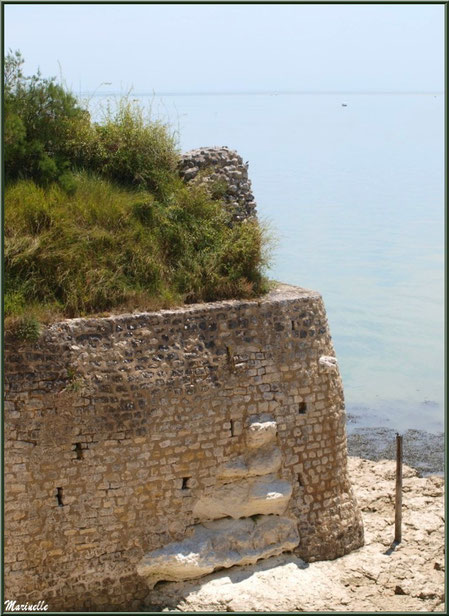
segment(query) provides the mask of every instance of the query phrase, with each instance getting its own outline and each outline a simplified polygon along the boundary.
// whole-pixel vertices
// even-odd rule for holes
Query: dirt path
[[[268,559],[251,566],[222,570],[191,583],[160,583],[148,597],[148,609],[156,611],[247,611],[261,612],[272,611],[305,612],[316,611],[364,611],[389,612],[444,611],[444,481],[440,476],[420,478],[415,470],[404,466],[403,519],[403,543],[392,548],[394,533],[394,488],[395,462],[386,460],[375,462],[358,458],[349,458],[349,468],[357,498],[363,513],[365,529],[365,547],[337,560],[307,564],[291,554]]]

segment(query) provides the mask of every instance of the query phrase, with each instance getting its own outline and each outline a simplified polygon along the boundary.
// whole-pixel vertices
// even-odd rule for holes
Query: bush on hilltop
[[[211,197],[204,189],[184,184],[177,171],[178,153],[174,136],[166,125],[145,118],[141,108],[125,99],[120,102],[115,112],[108,110],[102,123],[93,123],[88,112],[71,93],[53,79],[43,79],[39,74],[25,78],[22,71],[23,57],[17,52],[7,56],[5,64],[5,163],[6,172],[4,250],[6,274],[5,315],[28,340],[38,332],[36,321],[122,310],[152,309],[190,302],[257,296],[266,291],[267,283],[262,273],[266,262],[266,231],[254,220],[233,225],[217,194]]]
[[[119,102],[115,111],[108,107],[103,123],[92,123],[89,111],[81,106],[77,99],[53,78],[45,79],[38,73],[30,77],[25,77],[22,71],[24,60],[19,51],[7,55],[5,59],[5,160],[6,180],[32,179],[43,187],[56,180],[64,188],[71,190],[70,173],[83,168],[95,172],[121,184],[153,190],[162,196],[169,188],[179,159],[175,139],[167,126],[159,122],[147,120],[139,106],[125,98]]]
[[[22,70],[23,58],[19,51],[6,55],[4,72],[5,80],[4,89],[5,135],[5,170],[6,182],[22,178],[29,178],[44,186],[54,181],[66,182],[72,165],[69,144],[91,124],[88,112],[80,107],[76,99],[52,78],[48,79],[42,78],[39,72],[31,77],[25,77]]]

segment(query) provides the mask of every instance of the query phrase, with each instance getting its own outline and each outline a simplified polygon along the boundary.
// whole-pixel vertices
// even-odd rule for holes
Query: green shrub
[[[20,341],[27,342],[35,342],[39,339],[41,331],[41,327],[39,322],[34,315],[26,315],[18,319],[13,331],[15,335]]]
[[[5,59],[4,109],[5,113],[5,177],[7,182],[21,178],[31,178],[42,185],[48,185],[66,174],[73,164],[71,149],[71,143],[79,141],[79,137],[90,124],[90,117],[87,111],[81,108],[75,97],[62,86],[56,83],[55,78],[45,79],[38,73],[30,77],[25,77],[22,72],[23,58],[19,52],[9,52]]]
[[[6,187],[5,200],[5,242],[6,290],[5,315],[10,318],[19,315],[25,304],[73,316],[132,307],[146,309],[195,301],[256,296],[265,290],[265,281],[262,275],[265,259],[262,248],[267,233],[255,222],[229,226],[228,216],[218,202],[212,200],[205,190],[183,185],[174,192],[172,201],[163,203],[148,192],[121,188],[101,178],[82,172],[74,175],[75,191],[69,196],[58,184],[43,188],[30,181],[21,181]]]
[[[152,309],[187,302],[255,296],[267,290],[263,274],[267,233],[254,221],[233,225],[220,202],[227,183],[218,182],[209,189],[184,184],[177,173],[178,153],[174,134],[163,123],[150,121],[139,107],[125,98],[119,102],[115,111],[107,110],[102,123],[92,124],[89,114],[63,86],[37,75],[24,78],[22,55],[8,53],[5,64],[5,127],[6,171],[4,253],[6,271],[5,314],[18,328],[19,336],[29,340],[38,335],[38,319],[43,322],[53,315],[76,316],[114,310],[134,308]]]
[[[4,296],[4,310],[5,314],[10,315],[20,315],[23,311],[25,307],[26,303],[25,298],[22,292],[18,291],[11,290],[6,292]]]
[[[147,118],[138,104],[123,98],[118,102],[115,110],[107,107],[102,123],[92,123],[89,113],[67,89],[53,78],[45,79],[38,73],[29,77],[23,75],[22,67],[24,60],[20,53],[10,51],[5,58],[5,174],[7,183],[22,178],[28,178],[45,187],[56,180],[68,193],[73,193],[74,187],[72,172],[82,168],[102,175],[122,185],[141,188],[155,192],[159,198],[165,199],[170,196],[178,180],[176,171],[178,159],[175,136],[165,124]]]
[[[225,179],[220,179],[213,182],[211,182],[208,188],[213,199],[218,200],[223,198],[229,188],[228,184]]]
[[[123,98],[117,104],[115,111],[108,108],[102,123],[95,124],[95,138],[90,148],[89,157],[84,166],[121,184],[138,187],[155,192],[162,199],[166,198],[172,190],[177,177],[176,171],[178,160],[175,137],[165,124],[147,119],[138,104]]]

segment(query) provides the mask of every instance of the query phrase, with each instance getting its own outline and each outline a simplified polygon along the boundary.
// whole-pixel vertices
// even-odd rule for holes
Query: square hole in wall
[[[302,402],[298,404],[298,414],[305,414],[307,410],[307,406],[306,402]]]
[[[75,451],[76,455],[76,459],[81,460],[83,459],[83,450],[82,446],[80,442],[78,442],[74,444],[73,449]]]
[[[183,490],[187,490],[191,488],[190,483],[191,477],[183,477],[182,480],[181,489]]]
[[[55,497],[56,497],[59,508],[64,506],[63,499],[63,488],[61,487],[57,487],[56,489],[56,493]]]
[[[230,420],[230,436],[232,437],[236,436],[235,433],[235,425],[234,420]]]

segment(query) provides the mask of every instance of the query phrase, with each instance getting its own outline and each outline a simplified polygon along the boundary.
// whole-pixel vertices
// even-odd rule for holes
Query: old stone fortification
[[[237,152],[224,147],[209,147],[192,150],[182,155],[179,165],[180,175],[187,183],[193,183],[204,186],[208,189],[213,196],[221,200],[235,222],[256,216],[256,204],[251,189],[251,183],[248,177],[248,167]]]
[[[25,602],[47,601],[50,610],[98,610],[137,609],[157,579],[186,579],[222,566],[249,562],[290,549],[306,560],[333,559],[363,545],[363,527],[347,475],[345,419],[342,387],[321,296],[316,292],[280,285],[260,301],[227,301],[148,313],[62,321],[47,328],[37,343],[25,344],[7,338],[5,345],[5,458],[5,598]],[[185,555],[193,554],[193,568],[185,563]]]

